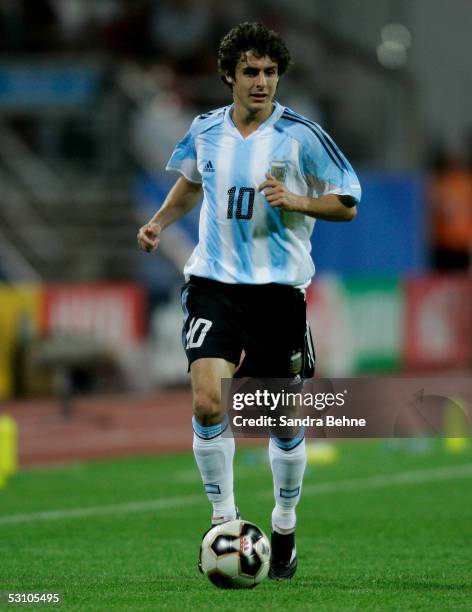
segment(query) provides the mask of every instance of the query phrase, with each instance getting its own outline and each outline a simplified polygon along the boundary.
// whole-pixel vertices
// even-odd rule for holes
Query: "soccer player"
[[[306,319],[305,291],[315,270],[310,254],[310,237],[316,220],[349,221],[355,217],[361,189],[352,167],[331,138],[317,124],[287,108],[274,99],[279,79],[290,65],[290,54],[279,35],[257,23],[243,23],[232,29],[221,41],[217,63],[222,80],[232,91],[233,104],[196,117],[184,138],[177,145],[166,168],[181,173],[159,211],[138,231],[138,244],[146,252],[156,249],[162,231],[193,208],[203,197],[199,226],[199,241],[184,269],[186,281],[181,294],[184,316],[183,343],[188,358],[193,397],[194,453],[207,495],[213,507],[212,525],[239,517],[233,494],[233,472],[234,438],[222,435],[228,425],[221,398],[221,379],[235,376],[300,380],[314,375],[314,355]],[[297,566],[295,543],[296,506],[299,500],[306,461],[303,432],[293,438],[270,437],[269,453],[274,485],[275,506],[272,513],[272,555],[269,577],[276,579],[292,578]]]

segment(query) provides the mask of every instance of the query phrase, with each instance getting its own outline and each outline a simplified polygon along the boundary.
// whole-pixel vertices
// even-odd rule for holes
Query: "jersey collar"
[[[284,111],[285,107],[281,105],[274,99],[273,102],[274,108],[272,113],[265,122],[260,125],[248,138],[249,138],[254,134],[259,133],[267,128],[272,126],[280,118]],[[243,138],[239,131],[236,127],[232,119],[231,114],[234,107],[234,103],[226,108],[224,119],[226,124],[230,129],[238,134],[240,138]]]

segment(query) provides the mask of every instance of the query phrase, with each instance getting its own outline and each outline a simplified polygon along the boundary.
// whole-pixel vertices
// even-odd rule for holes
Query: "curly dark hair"
[[[278,33],[268,29],[262,24],[255,22],[245,22],[233,28],[225,35],[221,41],[218,53],[218,70],[224,83],[229,85],[224,75],[228,75],[234,78],[237,64],[243,53],[251,50],[259,57],[269,56],[278,66],[278,74],[283,75],[292,63],[289,51]]]

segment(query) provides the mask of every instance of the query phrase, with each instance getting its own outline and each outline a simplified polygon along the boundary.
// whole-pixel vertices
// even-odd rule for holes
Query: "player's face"
[[[270,114],[272,110],[272,100],[276,91],[278,80],[278,68],[277,63],[267,56],[261,57],[256,56],[252,51],[248,51],[244,55],[238,62],[235,73],[235,79],[233,79],[233,94],[235,105],[245,110],[251,114]]]

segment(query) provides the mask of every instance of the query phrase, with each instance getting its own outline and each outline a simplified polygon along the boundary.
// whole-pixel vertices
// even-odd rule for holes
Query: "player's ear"
[[[222,82],[232,90],[234,85],[234,78],[230,75],[226,73],[220,75]]]

